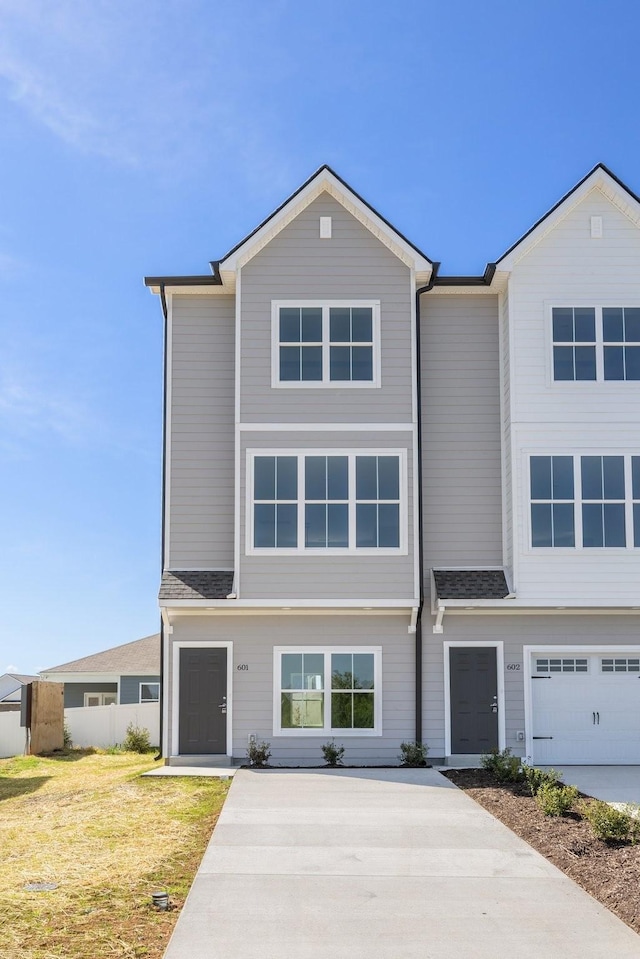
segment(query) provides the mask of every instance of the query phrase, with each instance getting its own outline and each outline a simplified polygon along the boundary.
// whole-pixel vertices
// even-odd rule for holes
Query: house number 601
[[[238,664],[236,668],[237,668],[238,671],[248,671],[249,669],[249,665],[245,663],[246,664]]]

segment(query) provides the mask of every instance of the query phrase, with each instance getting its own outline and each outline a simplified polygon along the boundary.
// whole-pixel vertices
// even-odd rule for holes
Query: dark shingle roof
[[[503,599],[510,593],[503,570],[482,570],[478,569],[460,570],[439,570],[433,569],[437,596],[441,599]]]
[[[226,599],[227,595],[232,592],[234,575],[232,571],[168,571],[163,574],[159,596],[159,600],[177,600]]]

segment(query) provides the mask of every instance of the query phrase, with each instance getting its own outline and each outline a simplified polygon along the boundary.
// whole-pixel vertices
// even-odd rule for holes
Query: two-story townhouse
[[[251,737],[269,740],[275,762],[318,762],[321,744],[336,737],[353,761],[395,761],[402,740],[425,739],[434,757],[459,757],[506,744],[540,762],[638,762],[640,715],[639,559],[640,551],[640,321],[640,202],[600,165],[480,277],[447,277],[326,166],[204,276],[146,278],[161,298],[165,320],[165,426],[162,607],[163,639],[163,751],[169,762],[242,760]]]

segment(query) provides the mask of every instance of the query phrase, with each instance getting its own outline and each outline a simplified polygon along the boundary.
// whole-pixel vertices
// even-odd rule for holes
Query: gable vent
[[[603,221],[602,216],[591,216],[590,220],[591,224],[591,238],[603,238]]]
[[[328,239],[332,237],[332,217],[328,216],[320,216],[320,238]]]

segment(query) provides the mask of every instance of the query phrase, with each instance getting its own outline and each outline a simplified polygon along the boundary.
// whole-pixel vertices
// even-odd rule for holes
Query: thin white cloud
[[[79,403],[64,396],[57,395],[51,390],[29,384],[25,379],[20,380],[16,375],[0,372],[0,422],[2,429],[5,453],[13,448],[18,452],[21,448],[18,440],[34,433],[51,432],[68,441],[76,443],[90,434],[91,418],[86,409]]]
[[[14,673],[18,672],[18,666],[17,666],[13,664],[10,664],[5,667],[4,672],[9,673]]]

